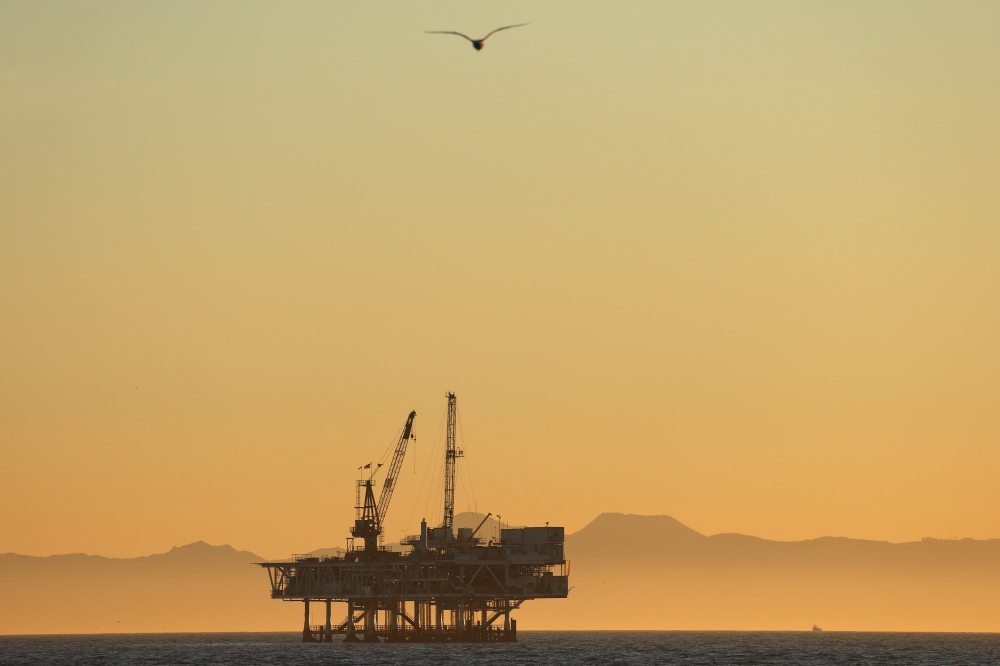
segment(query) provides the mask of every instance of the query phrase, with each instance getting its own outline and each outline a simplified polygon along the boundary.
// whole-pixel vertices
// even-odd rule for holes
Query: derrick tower
[[[457,405],[457,399],[455,393],[447,392],[446,396],[447,400],[447,416],[445,462],[444,508],[443,527],[450,530],[453,526],[454,508],[454,497],[457,459],[465,454],[456,447]]]

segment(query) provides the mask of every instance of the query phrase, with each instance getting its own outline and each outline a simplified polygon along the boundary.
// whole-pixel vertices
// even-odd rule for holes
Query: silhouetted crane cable
[[[528,25],[528,23],[524,23],[522,24],[518,24],[500,27],[492,31],[482,38],[477,40],[473,39],[462,33],[453,31],[424,31],[428,34],[444,34],[460,36],[471,42],[475,50],[482,50],[484,43],[489,37],[498,32],[518,27],[522,27]]]
[[[447,413],[443,413],[438,426],[435,437],[432,440],[431,450],[428,454],[428,461],[425,465],[425,471],[418,489],[417,495],[411,510],[411,514],[406,524],[406,532],[409,532],[409,528],[413,523],[413,518],[423,496],[424,488],[427,487],[428,494],[425,501],[424,514],[426,517],[430,501],[435,485],[435,478],[430,476],[432,470],[437,470],[436,460],[440,452],[443,441],[442,433],[444,428]],[[430,485],[428,485],[428,478],[430,478]]]
[[[406,426],[400,427],[393,436],[383,453],[377,461],[378,467],[381,467],[394,453],[401,435]]]
[[[471,470],[467,457],[463,456],[462,459],[465,473],[458,476],[466,496],[467,503],[471,506],[474,512],[478,512],[478,504],[475,493]],[[461,413],[456,406],[456,411],[458,431],[458,438],[461,443],[461,450],[465,450],[464,430],[462,426]],[[468,479],[468,485],[466,485],[466,476]],[[471,489],[471,501],[469,495]]]
[[[377,516],[379,529],[382,526],[393,492],[405,454],[408,442],[411,437],[412,427],[416,412],[412,411],[409,415],[399,440],[388,472],[385,479],[378,504]]]

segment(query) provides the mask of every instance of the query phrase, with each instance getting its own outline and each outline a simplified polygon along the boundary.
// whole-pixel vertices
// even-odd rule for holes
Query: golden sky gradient
[[[671,515],[704,534],[733,531],[782,540],[834,535],[901,541],[930,536],[1000,538],[1000,4],[993,2],[572,3],[7,2],[0,4],[0,552],[141,555],[202,539],[274,557],[342,543],[352,519],[356,468],[381,454],[412,408],[417,411],[415,461],[408,461],[387,524],[389,538],[414,531],[426,504],[413,508],[450,390],[458,394],[469,473],[478,507],[520,524],[552,521],[574,531],[603,511]],[[494,36],[480,54],[456,37],[423,34],[425,30],[458,30],[478,36],[501,24],[531,24]],[[458,511],[471,504],[460,485]]]

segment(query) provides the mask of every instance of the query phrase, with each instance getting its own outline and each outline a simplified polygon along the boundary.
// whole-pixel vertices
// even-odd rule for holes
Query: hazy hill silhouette
[[[12,554],[0,554],[0,634],[38,633],[181,632],[196,631],[264,631],[281,627],[291,629],[301,622],[301,606],[271,601],[267,573],[252,564],[263,559],[250,552],[200,542],[174,548],[167,553],[124,559],[78,554],[35,557]]]
[[[317,557],[330,557],[341,556],[345,553],[345,548],[332,547],[330,548],[320,548],[309,552],[308,554]]]
[[[571,592],[568,599],[527,602],[517,613],[522,627],[536,629],[809,629],[814,622],[829,630],[1000,631],[1000,540],[928,540],[902,544],[831,537],[795,542],[778,542],[737,534],[702,535],[670,517],[604,514],[567,538],[566,553],[571,562]],[[263,560],[252,553],[199,542],[148,557],[117,559],[75,554],[39,558],[10,554],[0,556],[0,634],[31,633],[297,630],[301,625],[301,605],[271,601],[266,573],[251,563]],[[455,525],[475,527],[483,515],[456,514]],[[333,554],[337,549],[319,549],[313,554]],[[497,528],[492,518],[483,531]]]
[[[568,536],[575,547],[602,552],[607,548],[619,549],[623,547],[644,549],[657,548],[667,542],[702,540],[706,537],[669,516],[663,515],[649,516],[615,513],[603,513],[584,528]]]
[[[814,622],[828,629],[879,630],[1000,631],[1000,607],[993,601],[1000,592],[1000,540],[925,540],[906,544],[829,537],[797,542],[778,542],[737,534],[701,535],[668,516],[633,516],[604,513],[583,529],[567,537],[566,552],[571,562],[571,595],[564,603],[547,601],[524,605],[524,626],[567,628],[808,629]],[[614,618],[609,625],[602,618]]]
[[[456,528],[468,528],[475,529],[487,515],[475,512],[462,512],[455,514],[453,521]],[[488,540],[492,538],[499,538],[500,523],[495,515],[488,518],[475,536]],[[503,528],[515,528],[520,527],[523,525],[511,524],[505,520]]]

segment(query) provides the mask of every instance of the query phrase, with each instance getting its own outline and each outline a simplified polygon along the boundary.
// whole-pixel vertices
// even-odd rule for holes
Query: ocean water
[[[0,665],[28,664],[113,665],[329,665],[376,664],[414,666],[452,664],[596,664],[760,665],[765,664],[816,665],[823,664],[870,665],[1000,666],[1000,634],[855,633],[847,632],[558,632],[521,631],[515,644],[382,644],[376,645],[333,643],[303,644],[298,633],[98,635],[76,636],[0,636]]]

